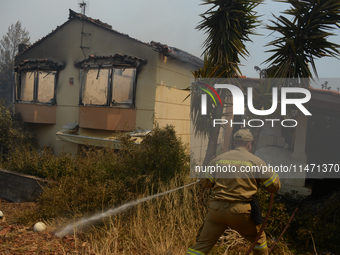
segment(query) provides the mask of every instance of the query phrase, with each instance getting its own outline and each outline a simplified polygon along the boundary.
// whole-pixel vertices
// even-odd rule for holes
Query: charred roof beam
[[[83,60],[76,63],[75,66],[79,68],[86,68],[108,67],[106,68],[115,67],[137,67],[142,64],[146,64],[147,62],[148,61],[137,57],[133,57],[131,56],[118,53],[118,54],[106,56],[102,56],[90,55],[89,58]]]

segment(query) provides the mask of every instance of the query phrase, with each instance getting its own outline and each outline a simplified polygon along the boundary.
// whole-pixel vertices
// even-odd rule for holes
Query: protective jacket
[[[257,188],[261,185],[268,191],[275,194],[280,188],[281,186],[278,174],[268,168],[265,162],[258,157],[247,151],[247,149],[243,147],[238,147],[235,149],[227,152],[214,159],[208,168],[206,168],[205,177],[201,179],[201,185],[206,188],[212,188],[210,201],[219,200],[231,202],[249,202],[254,199],[257,192]],[[212,170],[215,171],[211,173],[207,170]]]

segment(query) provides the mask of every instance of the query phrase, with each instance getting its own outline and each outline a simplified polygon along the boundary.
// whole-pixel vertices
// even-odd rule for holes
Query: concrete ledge
[[[14,202],[29,202],[37,200],[37,199],[43,191],[42,187],[46,185],[49,181],[44,179],[33,176],[11,171],[0,168],[0,197],[7,200]]]

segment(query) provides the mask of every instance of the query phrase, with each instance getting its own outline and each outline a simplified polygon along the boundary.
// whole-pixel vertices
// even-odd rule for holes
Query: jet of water
[[[88,226],[93,224],[99,220],[106,217],[115,215],[121,213],[126,210],[138,204],[152,199],[184,188],[188,186],[190,186],[200,181],[199,179],[198,181],[167,191],[153,195],[133,201],[130,202],[120,206],[116,208],[113,208],[101,213],[98,213],[90,217],[86,217],[82,218],[76,222],[68,224],[65,228],[56,232],[55,235],[59,237],[63,237],[74,232],[74,230],[80,230]]]

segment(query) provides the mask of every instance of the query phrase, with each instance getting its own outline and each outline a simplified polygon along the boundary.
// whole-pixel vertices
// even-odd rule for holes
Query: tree
[[[265,78],[266,78],[267,74],[267,69],[262,69],[258,66],[254,66],[254,70],[259,73],[260,79]]]
[[[276,38],[265,46],[273,47],[265,52],[273,53],[264,63],[270,64],[266,71],[268,78],[291,78],[289,79],[274,79],[280,82],[260,81],[260,89],[257,94],[255,100],[257,109],[268,109],[272,104],[272,96],[271,92],[273,87],[290,86],[296,86],[309,87],[310,82],[309,79],[313,79],[312,69],[316,77],[318,77],[315,60],[326,56],[338,58],[340,54],[339,49],[340,45],[334,43],[328,40],[330,36],[335,35],[332,31],[339,28],[340,14],[340,0],[276,0],[274,1],[289,3],[290,7],[281,13],[286,15],[275,16],[266,27]],[[275,112],[273,118],[283,118],[278,112]],[[327,83],[324,88],[327,89]]]
[[[277,0],[275,1],[290,3],[291,8],[281,13],[289,15],[292,19],[290,20],[286,17],[281,15],[277,18],[274,14],[275,21],[271,21],[272,25],[267,25],[267,29],[282,35],[265,46],[271,46],[274,48],[266,52],[273,52],[273,55],[267,59],[264,63],[269,63],[272,68],[270,72],[268,73],[269,77],[288,78],[313,78],[310,65],[317,78],[318,76],[314,60],[325,56],[336,57],[340,55],[339,49],[340,45],[331,42],[326,39],[330,36],[335,35],[332,31],[339,28],[340,14],[340,0]]]
[[[240,57],[246,58],[249,54],[244,43],[251,41],[248,35],[253,35],[256,27],[260,25],[257,14],[254,10],[254,8],[264,1],[262,0],[204,0],[203,5],[212,4],[213,6],[204,13],[200,15],[203,19],[196,28],[207,32],[208,36],[203,45],[205,48],[203,53],[208,56],[207,60],[214,64],[223,64],[230,68],[228,77],[236,77],[241,74],[240,70],[238,66],[240,62]]]
[[[205,49],[203,53],[205,56],[204,67],[194,72],[193,73],[195,78],[214,78],[219,77],[232,78],[236,78],[240,76],[241,72],[239,68],[240,61],[240,57],[244,58],[249,55],[245,45],[246,41],[247,42],[252,40],[248,36],[254,34],[255,28],[260,24],[254,8],[260,4],[263,0],[205,0],[203,4],[212,4],[211,8],[201,15],[203,19],[196,28],[207,32],[208,36],[204,43]],[[206,116],[201,116],[201,108],[194,103],[191,105],[191,118],[193,122],[195,135],[208,138],[208,146],[203,165],[207,165],[216,154],[217,143],[220,126],[218,124],[215,128],[211,128],[211,124],[213,119],[221,118],[223,114],[223,108],[229,103],[224,100],[227,91],[223,90],[219,94],[223,101],[222,106],[217,104],[216,108],[211,109]],[[200,102],[196,99],[191,102]]]
[[[1,96],[4,96],[4,93],[9,93],[6,98],[7,103],[12,103],[12,94],[14,83],[14,73],[13,69],[14,65],[14,58],[18,52],[18,48],[19,44],[29,44],[30,39],[28,31],[24,28],[22,28],[21,22],[17,21],[15,24],[11,24],[8,28],[7,32],[0,41],[0,84]]]

